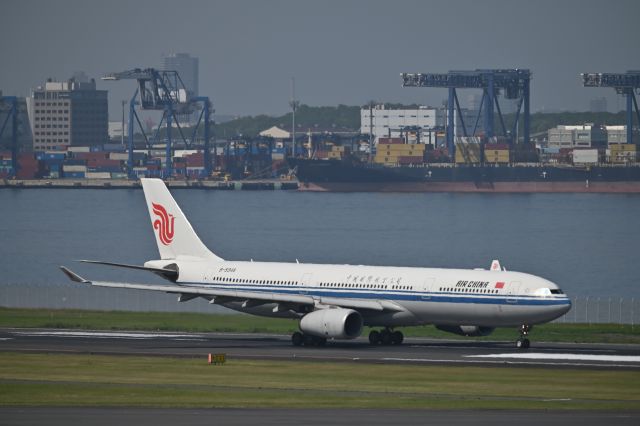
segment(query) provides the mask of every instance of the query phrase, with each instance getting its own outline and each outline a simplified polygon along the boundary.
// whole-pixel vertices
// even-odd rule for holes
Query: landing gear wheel
[[[395,331],[391,333],[391,343],[395,345],[401,345],[403,341],[404,337],[402,332],[398,331]]]
[[[303,345],[306,346],[314,346],[316,340],[314,336],[308,334],[304,334],[303,337]]]
[[[525,350],[530,348],[530,343],[529,339],[525,338],[517,339],[516,346],[519,349]]]
[[[380,339],[382,344],[385,345],[390,345],[392,342],[392,333],[388,330],[382,330],[380,333]]]
[[[374,330],[369,333],[369,341],[371,345],[377,345],[381,343],[381,337],[379,332],[375,330]]]
[[[303,344],[304,338],[303,334],[299,332],[294,332],[291,337],[292,344],[295,346],[300,346]]]
[[[315,341],[315,345],[321,347],[325,346],[327,341],[327,339],[325,338],[316,337]]]

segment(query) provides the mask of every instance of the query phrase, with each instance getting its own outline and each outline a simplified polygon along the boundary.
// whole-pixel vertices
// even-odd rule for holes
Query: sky
[[[591,98],[607,97],[609,111],[623,110],[625,103],[611,88],[582,88],[580,72],[623,72],[640,69],[640,0],[329,0],[208,0],[154,1],[130,0],[3,0],[0,16],[0,89],[6,95],[28,96],[31,90],[49,78],[66,80],[77,70],[97,79],[110,72],[161,66],[162,56],[184,51],[200,59],[200,94],[211,98],[218,115],[282,114],[288,111],[291,94],[291,76],[295,76],[297,98],[306,105],[361,105],[371,101],[441,105],[446,95],[445,89],[401,88],[400,72],[438,72],[484,68],[529,68],[533,74],[531,99],[532,111],[588,110]],[[120,101],[132,97],[136,83],[126,80],[114,82],[98,81],[98,87],[109,91],[110,120],[118,120],[121,113]],[[466,90],[460,95],[463,101],[478,91]]]

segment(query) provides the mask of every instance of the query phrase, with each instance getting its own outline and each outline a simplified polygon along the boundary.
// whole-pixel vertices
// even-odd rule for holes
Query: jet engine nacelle
[[[329,308],[314,311],[304,316],[300,321],[299,328],[305,333],[315,336],[324,338],[345,339],[352,339],[356,338],[361,334],[363,327],[363,317],[355,310],[339,308],[333,309]]]
[[[495,329],[494,327],[472,326],[466,325],[455,326],[445,325],[436,325],[436,328],[443,331],[459,335],[468,337],[473,336],[487,336],[491,334]]]

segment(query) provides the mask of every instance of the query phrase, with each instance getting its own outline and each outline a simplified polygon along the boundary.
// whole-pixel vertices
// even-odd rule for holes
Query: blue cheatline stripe
[[[556,306],[569,305],[570,301],[566,298],[542,298],[534,296],[495,294],[445,293],[390,290],[378,292],[364,289],[360,291],[346,290],[339,291],[313,287],[290,286],[286,288],[270,285],[257,286],[252,284],[237,285],[239,284],[220,284],[180,283],[186,287],[199,287],[224,290],[253,291],[258,292],[327,297],[400,301],[483,304],[493,305],[500,304],[509,305]]]

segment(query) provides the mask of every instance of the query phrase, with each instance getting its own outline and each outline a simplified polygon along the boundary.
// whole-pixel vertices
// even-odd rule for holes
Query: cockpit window
[[[551,289],[551,294],[564,294],[562,290],[560,289]]]

